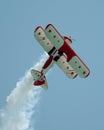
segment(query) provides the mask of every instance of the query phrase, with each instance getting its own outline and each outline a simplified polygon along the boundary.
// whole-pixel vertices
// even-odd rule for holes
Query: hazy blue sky
[[[90,76],[86,79],[77,78],[73,80],[67,78],[59,68],[55,65],[52,70],[49,74],[47,78],[49,87],[48,91],[43,91],[41,95],[41,100],[36,114],[34,115],[33,120],[36,130],[104,130],[104,77],[103,75],[104,71],[103,66],[104,68],[104,1],[102,0],[7,0],[0,0],[0,108],[3,108],[6,104],[6,98],[14,88],[16,83],[33,64],[37,62],[40,56],[45,52],[34,38],[33,34],[34,30],[38,25],[45,26],[50,23],[54,24],[59,31],[64,35],[72,36],[73,39],[77,39],[73,43],[72,47],[83,60],[89,67],[91,71]]]

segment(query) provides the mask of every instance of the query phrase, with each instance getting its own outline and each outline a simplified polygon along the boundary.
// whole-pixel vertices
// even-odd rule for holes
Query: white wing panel
[[[74,56],[69,62],[69,63],[73,68],[76,72],[76,74],[77,72],[79,76],[83,78],[87,77],[89,75],[90,71],[82,61],[76,56]]]
[[[46,35],[54,46],[57,48],[55,49],[59,49],[64,43],[64,42],[63,38],[55,28],[53,25],[49,24],[46,28],[45,31]]]
[[[63,54],[56,63],[59,67],[60,68],[61,68],[63,72],[67,75],[67,77],[71,78],[75,78],[77,75],[75,71],[73,69],[67,62],[66,58]]]
[[[37,27],[34,33],[34,35],[36,39],[45,50],[47,53],[53,48],[53,45],[52,44],[45,34],[44,29],[42,27],[38,27],[38,29]]]

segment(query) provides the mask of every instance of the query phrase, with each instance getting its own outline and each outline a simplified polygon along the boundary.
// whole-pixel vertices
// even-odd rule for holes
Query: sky
[[[104,83],[103,70],[104,62],[103,58],[104,52],[104,16],[104,0],[77,0],[46,0],[42,1],[38,0],[10,0],[8,1],[4,0],[0,0],[0,109],[4,108],[6,104],[6,98],[11,92],[14,88],[17,82],[25,73],[30,67],[37,63],[44,51],[43,49],[34,38],[34,30],[37,26],[41,25],[44,29],[47,24],[51,23],[56,27],[63,36],[70,36],[74,39],[73,42],[72,47],[81,58],[87,65],[90,69],[91,72],[88,78],[84,79],[79,78],[79,77],[73,80],[67,78],[59,68],[55,64],[47,76],[47,78],[49,89],[46,91],[42,91],[40,100],[39,104],[37,108],[37,112],[33,115],[32,119],[34,130],[70,130],[104,130],[104,91]]]

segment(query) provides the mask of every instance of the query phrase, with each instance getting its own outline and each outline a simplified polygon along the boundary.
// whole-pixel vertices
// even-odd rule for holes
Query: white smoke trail
[[[7,105],[5,109],[1,110],[0,111],[0,130],[32,130],[32,128],[30,128],[31,122],[31,117],[39,100],[41,90],[42,89],[38,87],[34,88],[33,87],[33,82],[32,77],[30,73],[30,68],[28,71],[22,79],[18,82],[17,81],[16,87],[7,98]],[[40,70],[45,61],[46,61],[47,57],[45,54],[45,57],[41,59],[39,63],[35,65],[35,69]]]

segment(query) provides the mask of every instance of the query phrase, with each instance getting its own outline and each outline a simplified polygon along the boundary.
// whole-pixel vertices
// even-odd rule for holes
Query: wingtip
[[[53,26],[53,24],[48,24],[45,29],[46,29],[50,26]]]
[[[40,26],[39,26],[35,28],[34,32],[36,32],[40,27],[43,31],[44,29]]]
[[[85,78],[87,78],[90,74],[90,69],[89,72],[86,76]]]

